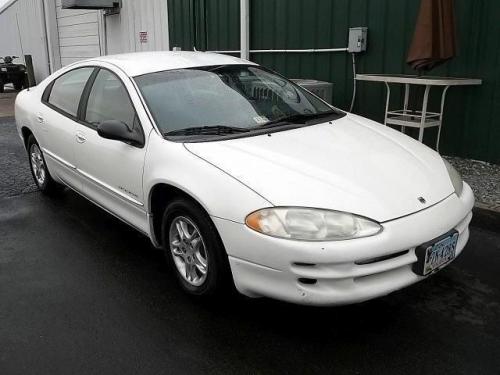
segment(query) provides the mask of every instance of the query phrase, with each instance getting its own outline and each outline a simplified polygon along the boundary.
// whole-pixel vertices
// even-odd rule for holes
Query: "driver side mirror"
[[[102,137],[108,139],[120,141],[134,146],[141,147],[144,145],[144,137],[142,133],[138,130],[130,130],[128,126],[124,122],[117,120],[107,120],[99,124],[97,128],[97,133]]]

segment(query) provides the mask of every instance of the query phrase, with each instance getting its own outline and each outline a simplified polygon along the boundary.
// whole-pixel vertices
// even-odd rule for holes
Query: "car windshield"
[[[256,66],[236,65],[225,65],[216,67],[179,69],[146,74],[135,78],[137,83],[158,126],[165,135],[197,135],[201,134],[222,135],[248,132],[262,128],[278,126],[288,123],[304,123],[312,119],[341,114],[302,88],[282,77]]]

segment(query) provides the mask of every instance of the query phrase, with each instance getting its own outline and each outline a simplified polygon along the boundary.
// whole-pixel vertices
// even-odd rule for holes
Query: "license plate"
[[[456,247],[459,235],[457,231],[454,230],[428,243],[422,245],[416,248],[416,253],[418,261],[415,265],[414,270],[417,274],[425,276],[438,270],[454,259],[456,255]]]
[[[2,72],[6,72],[7,70],[7,68],[0,68],[0,69]]]

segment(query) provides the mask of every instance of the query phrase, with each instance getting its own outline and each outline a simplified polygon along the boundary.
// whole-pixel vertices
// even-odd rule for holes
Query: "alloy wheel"
[[[40,188],[45,183],[46,177],[46,169],[45,165],[40,148],[37,144],[32,144],[30,151],[30,160],[34,176],[37,183]]]
[[[184,216],[178,216],[172,220],[169,230],[169,236],[170,248],[173,259],[177,269],[181,276],[190,284],[194,286],[199,286],[203,284],[207,277],[208,269],[208,254],[201,234],[199,230],[192,220]]]

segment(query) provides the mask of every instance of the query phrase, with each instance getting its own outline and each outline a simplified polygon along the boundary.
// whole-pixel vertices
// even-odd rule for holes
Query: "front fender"
[[[165,140],[153,132],[149,141],[144,170],[144,188],[145,196],[149,197],[146,203],[147,211],[151,212],[150,193],[154,186],[161,183],[171,185],[183,191],[195,199],[207,212],[211,216],[242,223],[248,214],[260,208],[272,206],[271,203],[232,176],[188,151],[182,143],[177,143]]]

